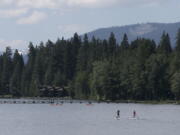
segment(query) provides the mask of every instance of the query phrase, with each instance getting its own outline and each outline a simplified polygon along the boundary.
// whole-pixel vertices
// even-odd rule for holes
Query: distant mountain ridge
[[[125,32],[128,36],[129,41],[132,41],[138,38],[146,38],[154,40],[157,44],[160,42],[160,39],[162,35],[163,31],[167,32],[169,35],[171,39],[171,43],[174,48],[176,41],[176,36],[177,32],[180,27],[180,22],[177,23],[149,23],[137,24],[122,26],[111,27],[107,28],[103,28],[95,30],[91,32],[87,33],[89,38],[91,39],[94,35],[96,38],[103,39],[108,39],[111,32],[113,32],[115,35],[118,43],[123,40],[122,39]]]

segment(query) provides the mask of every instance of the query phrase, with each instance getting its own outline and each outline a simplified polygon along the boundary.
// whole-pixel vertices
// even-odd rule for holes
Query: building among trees
[[[63,88],[65,87],[51,86],[39,86],[40,96],[43,97],[67,97],[68,96],[68,92]]]

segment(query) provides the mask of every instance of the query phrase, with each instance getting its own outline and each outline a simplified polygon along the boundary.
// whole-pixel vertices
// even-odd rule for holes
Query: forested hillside
[[[172,50],[169,35],[164,32],[158,45],[154,41],[147,39],[137,39],[129,44],[127,35],[125,34],[121,44],[117,44],[114,34],[112,32],[108,40],[100,40],[95,38],[89,39],[85,34],[82,40],[78,34],[74,34],[73,38],[69,40],[59,39],[54,43],[51,40],[46,43],[40,43],[40,45],[34,46],[31,42],[29,46],[28,60],[27,64],[24,64],[23,57],[16,51],[13,56],[11,50],[8,46],[6,50],[0,57],[0,95],[8,95],[28,97],[32,97],[39,96],[39,86],[62,86],[67,88],[69,94],[72,98],[83,99],[110,100],[125,100],[129,99],[136,100],[157,100],[180,99],[180,29],[177,34],[177,43],[176,48]]]
[[[165,31],[169,34],[169,35],[171,38],[171,44],[173,49],[175,45],[176,34],[178,30],[180,27],[180,22],[176,22],[178,23],[146,23],[129,25],[121,26],[116,26],[104,28],[101,28],[88,33],[87,34],[90,39],[94,36],[102,40],[104,39],[108,39],[111,32],[113,32],[116,38],[117,38],[117,42],[120,43],[123,38],[123,34],[126,33],[128,36],[129,41],[133,41],[134,40],[138,37],[143,38],[147,38],[152,40],[152,39],[158,44],[160,41],[161,36],[164,30]]]

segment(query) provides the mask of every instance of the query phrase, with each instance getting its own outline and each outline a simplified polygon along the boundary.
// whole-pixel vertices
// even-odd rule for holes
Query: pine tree
[[[116,44],[116,39],[114,33],[111,33],[108,41],[108,53],[109,57],[111,57],[115,55],[117,43]]]
[[[160,43],[158,47],[158,51],[163,54],[167,55],[171,53],[172,51],[170,40],[169,35],[164,32],[163,32]]]
[[[175,50],[172,54],[171,60],[170,63],[170,74],[172,75],[179,70],[180,64],[180,30],[179,28],[177,35],[176,42],[176,46]]]
[[[121,48],[120,46],[121,50],[126,50],[129,46],[128,38],[126,34],[124,34],[123,39],[121,43]]]
[[[12,58],[12,52],[10,47],[8,47],[7,46],[6,51],[3,55],[3,68],[1,81],[2,91],[3,94],[10,94],[9,86],[10,80],[11,75],[13,71],[13,66],[11,56]]]
[[[80,71],[86,71],[87,67],[87,63],[89,58],[88,55],[89,43],[88,39],[87,34],[85,34],[83,44],[80,48],[79,51],[77,58],[77,72]]]
[[[29,96],[31,92],[30,91],[30,86],[32,78],[33,70],[34,65],[36,56],[36,47],[35,49],[33,45],[30,41],[29,47],[28,60],[28,61],[26,65],[24,70],[23,71],[22,78],[21,87],[23,95],[24,96]]]
[[[10,93],[15,96],[22,96],[21,87],[21,77],[24,66],[24,63],[22,55],[19,54],[18,50],[15,50],[14,56],[13,59],[13,64],[14,68],[10,81]]]
[[[178,52],[180,52],[180,30],[179,28],[177,33],[176,40],[176,46],[175,50]]]
[[[0,55],[0,95],[4,94],[3,93],[3,90],[2,79],[3,65],[3,57],[4,56]]]
[[[67,81],[69,81],[73,79],[75,70],[75,64],[74,60],[75,60],[74,56],[72,52],[72,44],[68,42],[66,45],[64,55],[64,67],[65,77]]]

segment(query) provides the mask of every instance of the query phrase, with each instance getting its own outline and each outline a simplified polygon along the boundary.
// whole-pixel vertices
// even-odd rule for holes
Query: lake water
[[[180,106],[176,105],[154,105],[132,104],[107,104],[105,103],[88,105],[86,104],[72,103],[74,104],[66,103],[62,105],[34,104],[0,104],[0,135],[180,135]],[[121,113],[121,119],[119,120],[115,119],[117,109],[120,109]],[[136,110],[139,119],[131,119],[133,110]]]

